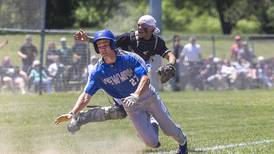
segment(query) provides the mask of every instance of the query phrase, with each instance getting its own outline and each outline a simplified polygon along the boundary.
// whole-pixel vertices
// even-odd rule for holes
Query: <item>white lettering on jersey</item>
[[[103,78],[103,82],[104,84],[108,84],[115,85],[120,84],[120,83],[125,81],[132,77],[133,77],[133,70],[129,68],[125,70],[124,70],[121,72],[115,74],[111,76],[104,79]]]

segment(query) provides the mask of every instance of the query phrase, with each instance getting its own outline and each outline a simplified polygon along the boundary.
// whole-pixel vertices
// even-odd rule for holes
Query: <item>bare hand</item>
[[[75,33],[74,34],[73,36],[75,40],[84,41],[88,41],[88,36],[86,32],[84,30],[80,29],[81,30]]]
[[[60,116],[55,120],[55,123],[56,125],[62,122],[68,121],[68,120],[72,119],[73,115],[71,114],[64,114]]]

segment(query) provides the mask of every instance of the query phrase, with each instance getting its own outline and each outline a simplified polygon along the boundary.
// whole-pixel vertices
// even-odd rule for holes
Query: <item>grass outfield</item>
[[[160,141],[162,145],[159,149],[153,150],[144,146],[144,145],[136,136],[135,130],[128,119],[89,124],[81,128],[79,132],[74,135],[69,134],[66,130],[66,123],[56,126],[53,121],[59,115],[70,111],[79,93],[71,92],[39,96],[35,95],[27,95],[23,96],[10,94],[0,94],[0,152],[6,154],[74,154],[115,153],[119,154],[159,152],[177,150],[177,145],[172,139],[167,137],[160,133]],[[217,145],[223,145],[245,143],[257,141],[274,140],[274,99],[273,90],[249,90],[247,91],[233,91],[217,92],[213,91],[205,92],[162,92],[161,95],[168,107],[173,119],[183,127],[184,131],[188,134],[190,153],[198,153],[193,150],[199,148],[213,147]],[[253,153],[267,154],[274,153],[274,142],[241,147],[227,148],[221,150],[202,152],[203,153],[211,153],[226,154],[230,153],[247,154]],[[94,104],[107,105],[107,99],[104,94],[98,93],[93,100]]]

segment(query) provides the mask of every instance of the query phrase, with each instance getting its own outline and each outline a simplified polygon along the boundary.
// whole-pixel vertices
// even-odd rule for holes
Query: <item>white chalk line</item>
[[[201,148],[196,148],[192,151],[200,152],[199,151],[203,152],[210,151],[224,150],[223,149],[238,147],[244,147],[254,145],[264,144],[268,144],[274,142],[274,140],[260,140],[262,141],[247,142],[235,144],[219,145],[211,147]]]
[[[255,145],[265,144],[269,144],[274,142],[274,140],[270,139],[271,140],[263,140],[250,142],[246,142],[235,144],[219,145],[211,147],[198,148],[190,149],[188,150],[191,152],[203,152],[214,151],[223,150],[229,148],[241,147],[245,147]],[[147,154],[173,154],[177,152],[173,150],[172,151],[160,152],[162,151],[156,152],[152,152]]]

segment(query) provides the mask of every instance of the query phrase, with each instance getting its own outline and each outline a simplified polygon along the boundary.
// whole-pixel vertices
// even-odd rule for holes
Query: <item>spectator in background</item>
[[[28,77],[29,78],[29,82],[30,82],[36,87],[34,87],[37,92],[40,84],[40,70],[41,66],[40,61],[37,60],[33,62],[33,68],[32,68]],[[45,70],[43,68],[42,71],[42,89],[47,92],[50,93],[52,90],[51,86],[51,82]]]
[[[26,92],[25,88],[26,86],[25,87],[28,78],[26,73],[19,68],[21,67],[15,66],[14,69],[14,73],[12,79],[13,77],[13,81],[15,88],[20,90],[21,94],[25,94]]]
[[[47,67],[53,63],[54,62],[58,60],[56,59],[60,59],[60,54],[61,56],[60,52],[56,49],[56,44],[54,42],[50,42],[48,45],[48,47],[46,57],[46,65]]]
[[[175,67],[177,71],[173,80],[171,80],[171,86],[172,90],[177,91],[181,90],[180,89],[179,82],[180,84],[180,70],[179,72],[180,68],[179,69],[180,65],[180,53],[182,52],[183,48],[183,46],[181,44],[181,40],[180,36],[176,35],[174,35],[173,40],[173,50],[176,60]]]
[[[196,43],[196,38],[194,37],[189,37],[189,43],[185,45],[180,55],[181,65],[183,62],[183,66],[184,70],[182,74],[181,89],[184,90],[187,84],[190,83],[194,89],[198,88],[198,89],[202,90],[200,78],[198,77],[200,73],[200,70],[203,64],[202,63],[202,58],[201,49],[200,45]]]
[[[1,64],[1,81],[3,86],[0,88],[7,88],[11,90],[12,91],[14,91],[14,88],[12,80],[13,72],[14,74],[14,69],[9,56],[5,56]]]
[[[6,40],[0,43],[0,49],[7,45],[8,44],[8,40]]]
[[[188,62],[192,63],[199,62],[202,60],[201,49],[200,45],[196,43],[196,38],[194,37],[190,37],[189,39],[189,43],[185,45],[183,49],[181,54],[180,55],[184,61],[184,62]]]
[[[75,40],[75,43],[72,48],[73,58],[73,67],[71,67],[75,70],[73,70],[74,74],[78,80],[81,80],[81,78],[80,78],[83,74],[84,73],[84,69],[88,64],[88,56],[90,52],[89,45],[88,47],[88,42],[81,41],[79,40]]]
[[[0,72],[2,77],[1,78],[1,79],[3,83],[3,87],[1,88],[7,88],[11,90],[13,92],[15,92],[16,89],[19,89],[21,92],[21,94],[25,94],[26,93],[25,88],[25,83],[27,80],[27,74],[23,71],[17,66],[13,66],[11,62],[10,57],[6,56],[3,60],[0,68]]]
[[[252,48],[249,47],[247,42],[245,41],[242,43],[243,47],[243,52],[241,56],[241,58],[245,59],[246,60],[250,63],[253,63],[254,58],[256,57],[254,53],[253,52]]]
[[[95,69],[95,65],[99,59],[94,55],[92,56],[91,56],[90,60],[90,64],[88,66],[88,74]]]
[[[55,91],[60,91],[64,90],[64,65],[60,62],[59,58],[58,58],[54,60],[53,63],[50,64],[47,70],[48,70],[48,74],[51,79],[52,82],[51,82],[54,86]]]
[[[61,47],[58,49],[58,53],[59,52],[61,57],[60,58],[60,62],[65,65],[65,66],[73,64],[72,63],[72,52],[71,47],[70,49],[67,45],[67,41],[65,37],[63,37],[60,39],[60,43]]]
[[[236,35],[234,39],[235,41],[234,45],[233,43],[230,49],[231,53],[230,57],[231,61],[238,61],[240,58],[240,52],[243,52],[243,47],[240,35],[237,35],[237,37]]]
[[[32,44],[32,36],[30,35],[26,35],[25,39],[25,43],[21,46],[20,50],[17,52],[20,57],[21,57],[22,61],[22,70],[27,73],[29,72],[31,67],[32,67],[32,64],[35,59],[37,55],[38,51],[35,45]]]
[[[245,89],[248,88],[249,84],[248,82],[249,80],[247,74],[249,74],[250,65],[252,65],[249,62],[242,58],[241,57],[238,61],[233,64],[237,71],[237,81],[238,83],[237,88],[241,89]]]
[[[89,75],[90,75],[90,71],[91,72],[95,69],[96,65],[96,64],[99,59],[96,55],[92,55],[90,59],[90,64],[87,66],[88,67],[84,69],[84,73],[82,79],[83,77],[83,83],[86,83]]]

